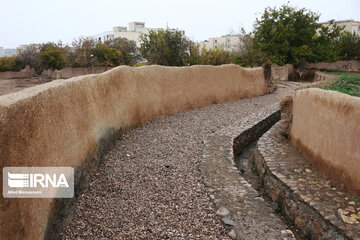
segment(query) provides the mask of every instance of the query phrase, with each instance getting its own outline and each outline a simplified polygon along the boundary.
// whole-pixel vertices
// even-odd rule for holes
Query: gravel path
[[[290,88],[281,88],[276,93],[248,99],[214,105],[168,116],[153,121],[129,132],[117,141],[116,145],[105,157],[104,161],[92,179],[90,184],[79,197],[75,205],[75,211],[72,219],[61,235],[62,239],[99,239],[103,238],[118,239],[228,239],[225,230],[216,214],[216,210],[209,198],[204,185],[198,168],[203,152],[204,144],[203,140],[209,135],[223,128],[234,124],[254,111],[262,111],[272,104],[278,102],[281,95]]]

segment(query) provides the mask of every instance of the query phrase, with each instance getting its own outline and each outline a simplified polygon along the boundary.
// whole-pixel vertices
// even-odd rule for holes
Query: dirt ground
[[[22,78],[20,79],[0,79],[0,95],[3,95],[11,93],[16,92],[23,89],[45,83],[50,81],[52,80],[40,78]]]

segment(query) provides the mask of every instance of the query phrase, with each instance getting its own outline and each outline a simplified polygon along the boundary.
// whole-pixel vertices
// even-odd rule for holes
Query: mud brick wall
[[[261,95],[270,91],[267,86],[272,85],[265,79],[263,68],[245,69],[235,65],[217,66],[167,67],[151,66],[134,68],[121,66],[101,74],[76,77],[65,80],[57,80],[8,95],[0,96],[0,168],[8,166],[71,166],[75,168],[75,182],[76,186],[87,178],[96,167],[102,156],[113,144],[120,133],[140,125],[150,120],[189,109],[222,102]],[[53,199],[6,199],[2,197],[0,203],[0,239],[42,239],[51,236],[58,226],[57,210],[66,208]]]
[[[301,152],[304,157],[314,165],[317,169],[328,177],[344,185],[350,190],[360,193],[360,126],[359,122],[360,118],[360,98],[351,96],[333,91],[329,91],[315,88],[311,88],[297,91],[293,97],[292,124],[290,132],[291,140],[294,146]]]

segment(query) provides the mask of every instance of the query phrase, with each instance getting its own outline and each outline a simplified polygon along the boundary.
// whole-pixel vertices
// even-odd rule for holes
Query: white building
[[[10,57],[16,55],[16,49],[5,49],[2,47],[0,47],[0,57]]]
[[[207,40],[200,42],[200,49],[205,48],[206,50],[215,49],[221,48],[230,52],[237,51],[239,51],[241,42],[240,39],[241,38],[237,35],[232,35],[228,34],[228,35],[217,37],[210,38]]]
[[[94,39],[98,41],[102,41],[103,42],[114,38],[114,32],[112,31],[106,31],[108,32],[104,32],[93,36]]]
[[[360,36],[360,21],[356,21],[352,19],[350,19],[348,20],[335,21],[333,22],[342,27],[344,26],[345,27],[344,30],[349,32],[354,33]],[[325,26],[329,26],[330,25],[330,21],[326,22],[320,23]]]
[[[145,28],[145,23],[143,22],[130,22],[129,24],[129,28],[128,28],[124,26],[119,26],[113,27],[113,31],[109,31],[98,34],[93,36],[94,39],[100,41],[104,41],[119,37],[124,38],[135,41],[137,46],[140,47],[141,42],[140,41],[140,35],[143,34],[148,34],[150,30],[165,30],[167,29],[157,28]],[[175,31],[180,31],[184,36],[185,32],[183,30],[173,29],[168,29],[166,30]]]

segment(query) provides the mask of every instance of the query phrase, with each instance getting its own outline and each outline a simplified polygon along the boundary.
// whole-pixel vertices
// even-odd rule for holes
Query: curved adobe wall
[[[350,96],[338,92],[311,88],[295,92],[293,99],[293,120],[290,133],[292,143],[302,154],[309,161],[322,173],[344,185],[349,189],[354,191],[360,194],[360,149],[359,145],[360,141],[360,98]]]
[[[128,67],[119,67],[98,75],[88,75],[65,80],[59,80],[34,87],[12,94],[0,96],[0,162],[1,168],[8,166],[72,166],[79,171],[75,178],[75,182],[85,178],[100,158],[102,153],[111,146],[118,132],[135,127],[148,121],[165,115],[215,103],[240,99],[264,94],[269,91],[262,68],[246,69],[233,65],[215,66],[169,67],[152,66],[136,68]],[[0,202],[0,239],[41,239],[52,230],[48,223],[54,223],[61,220],[54,218],[54,206],[59,207],[53,199],[6,199],[2,198]]]

